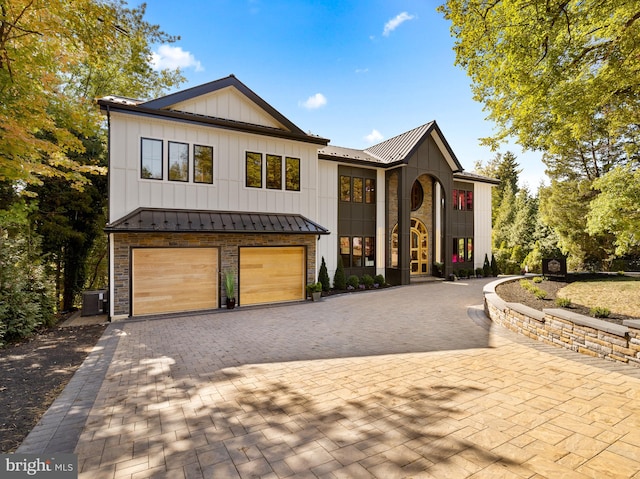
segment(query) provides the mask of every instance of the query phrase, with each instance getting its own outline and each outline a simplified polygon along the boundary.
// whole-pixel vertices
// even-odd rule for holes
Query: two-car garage
[[[219,306],[220,291],[220,249],[204,247],[178,248],[132,248],[132,316],[215,309]],[[238,247],[239,279],[238,296],[239,304],[245,305],[301,300],[305,298],[306,268],[306,246],[279,246],[275,247]]]
[[[327,229],[299,214],[285,214],[153,209],[140,208],[106,227],[110,246],[110,318],[120,318],[192,311],[206,311],[222,307],[226,298],[223,277],[228,270],[236,274],[236,304],[242,306],[304,300],[306,295],[306,285],[316,277],[316,248],[318,236],[329,234]]]

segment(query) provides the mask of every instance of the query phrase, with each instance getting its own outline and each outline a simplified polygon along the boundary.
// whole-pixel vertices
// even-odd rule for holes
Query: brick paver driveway
[[[76,448],[83,478],[196,477],[200,478],[377,477],[476,478],[607,477],[640,478],[640,383],[634,368],[612,372],[575,354],[532,345],[498,328],[483,327],[481,310],[468,308],[482,302],[482,290],[488,279],[465,282],[433,282],[375,292],[330,297],[319,303],[307,303],[215,314],[114,323],[106,333],[118,338],[118,344]]]

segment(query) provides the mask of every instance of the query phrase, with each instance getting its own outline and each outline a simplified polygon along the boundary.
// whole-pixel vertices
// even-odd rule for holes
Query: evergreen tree
[[[490,267],[491,265],[491,268],[492,276],[497,277],[499,274],[499,270],[497,262],[494,255],[492,255],[491,262]]]
[[[330,280],[327,268],[324,257],[322,257],[320,270],[319,271],[318,280],[322,285],[322,290],[327,293],[330,289]]]
[[[342,258],[341,256],[338,256],[338,262],[336,271],[334,275],[334,279],[333,283],[334,285],[334,289],[339,290],[345,290],[347,285],[346,284],[346,278]]]
[[[487,253],[485,256],[483,266],[483,276],[485,277],[489,277],[493,274],[492,273],[490,264]]]

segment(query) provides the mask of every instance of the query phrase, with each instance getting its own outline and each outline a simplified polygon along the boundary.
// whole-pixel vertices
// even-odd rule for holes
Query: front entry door
[[[411,258],[410,267],[411,275],[423,275],[429,273],[428,236],[427,230],[424,224],[420,221],[412,217],[411,222],[410,257]]]

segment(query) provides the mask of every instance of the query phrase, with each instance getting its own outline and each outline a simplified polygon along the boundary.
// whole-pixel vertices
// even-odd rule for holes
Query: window
[[[424,196],[423,188],[417,179],[412,186],[411,195],[411,210],[413,211],[418,210],[421,206],[423,202]]]
[[[473,191],[457,190],[456,188],[453,192],[453,206],[454,210],[465,211],[463,210],[472,211],[473,209]]]
[[[465,210],[466,204],[466,192],[463,190],[458,190],[458,204],[456,209],[461,211]]]
[[[453,238],[453,250],[452,261],[453,263],[472,262],[473,260],[473,238]]]
[[[293,191],[300,191],[300,159],[298,158],[286,157],[286,190]]]
[[[363,179],[361,178],[353,178],[353,201],[355,202],[362,203],[363,201]]]
[[[282,189],[282,157],[277,155],[267,154],[266,157],[266,187],[269,189]]]
[[[365,267],[371,267],[375,266],[375,237],[364,237],[365,243],[364,242],[365,249]]]
[[[368,205],[369,204],[375,203],[375,179],[365,179],[365,201]]]
[[[188,181],[189,148],[187,143],[168,142],[169,181],[180,181],[184,182]]]
[[[208,146],[194,145],[194,164],[193,181],[196,183],[204,183],[213,184],[213,147]]]
[[[352,263],[353,267],[363,267],[362,259],[363,261],[363,242],[362,237],[354,237],[353,240],[352,259]]]
[[[390,242],[390,266],[394,268],[398,268],[398,225],[396,224],[392,230]]]
[[[350,242],[350,237],[340,237],[340,254],[342,258],[344,268],[347,268],[351,266],[350,257],[351,259],[350,251],[351,247]]]
[[[141,142],[141,178],[148,179],[163,179],[163,167],[162,163],[163,149],[163,144],[162,140],[149,139],[143,138]]]
[[[262,188],[262,153],[246,152],[246,186],[254,188]]]
[[[351,178],[348,176],[344,176],[340,175],[340,197],[341,201],[347,202],[351,202]]]

